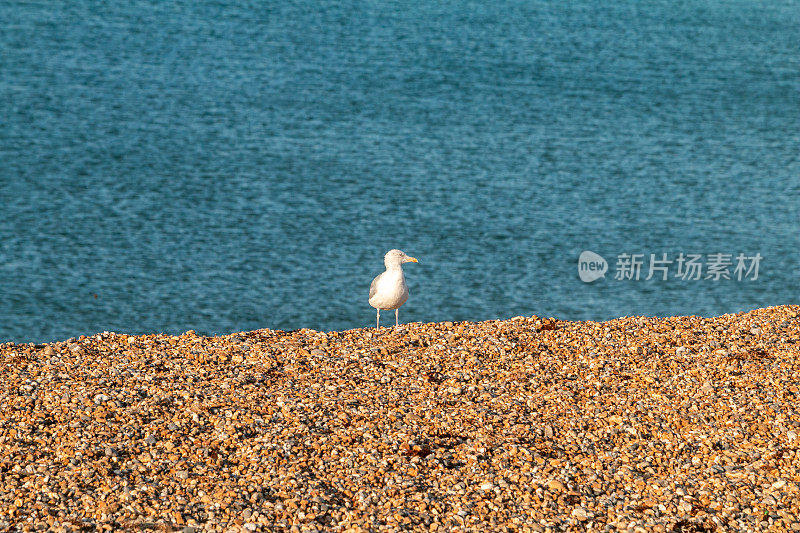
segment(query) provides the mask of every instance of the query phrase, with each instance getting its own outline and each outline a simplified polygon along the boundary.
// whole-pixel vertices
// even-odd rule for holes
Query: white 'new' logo
[[[601,256],[589,250],[581,252],[578,263],[578,273],[580,278],[583,282],[590,283],[604,276],[608,269],[608,265],[605,259]]]

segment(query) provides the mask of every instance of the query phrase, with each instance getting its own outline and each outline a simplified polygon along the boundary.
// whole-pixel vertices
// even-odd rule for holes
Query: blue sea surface
[[[251,1],[74,1],[66,2],[5,1],[0,10],[0,341],[43,342],[103,331],[216,334],[257,328],[339,330],[375,325],[366,294],[387,250],[399,247],[421,261],[405,268],[412,295],[400,312],[401,321],[481,320],[526,315],[598,320],[631,315],[713,315],[799,302],[800,292],[800,0],[559,2]],[[601,255],[609,264],[605,277],[587,284],[578,277],[578,258],[585,249]],[[681,279],[676,261],[680,253],[702,255],[702,279]],[[729,279],[705,279],[713,254],[730,254]],[[737,255],[760,258],[758,274],[736,279]],[[642,254],[640,279],[623,279],[624,254]],[[648,281],[650,254],[672,260],[666,281],[659,272]]]

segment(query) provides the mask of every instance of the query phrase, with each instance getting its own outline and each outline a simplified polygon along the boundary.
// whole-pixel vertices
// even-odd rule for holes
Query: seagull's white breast
[[[395,269],[386,271],[377,278],[376,283],[376,292],[369,300],[369,304],[373,307],[384,310],[397,309],[407,301],[409,294],[402,269]]]

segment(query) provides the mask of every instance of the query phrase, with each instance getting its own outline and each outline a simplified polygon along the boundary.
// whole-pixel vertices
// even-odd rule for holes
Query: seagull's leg
[[[396,326],[400,325],[399,324],[399,308],[397,308],[396,310],[395,308],[396,320]]]
[[[377,309],[377,320],[376,329],[379,329],[380,313],[380,309]]]

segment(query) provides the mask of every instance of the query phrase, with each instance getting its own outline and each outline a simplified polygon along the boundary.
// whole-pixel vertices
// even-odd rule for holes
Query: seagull
[[[374,278],[370,286],[369,299],[369,304],[377,310],[377,324],[375,328],[379,328],[381,309],[388,310],[395,309],[396,325],[399,325],[399,308],[408,300],[409,294],[401,264],[408,262],[418,263],[417,259],[409,256],[399,249],[394,249],[387,252],[384,257],[386,271]]]

